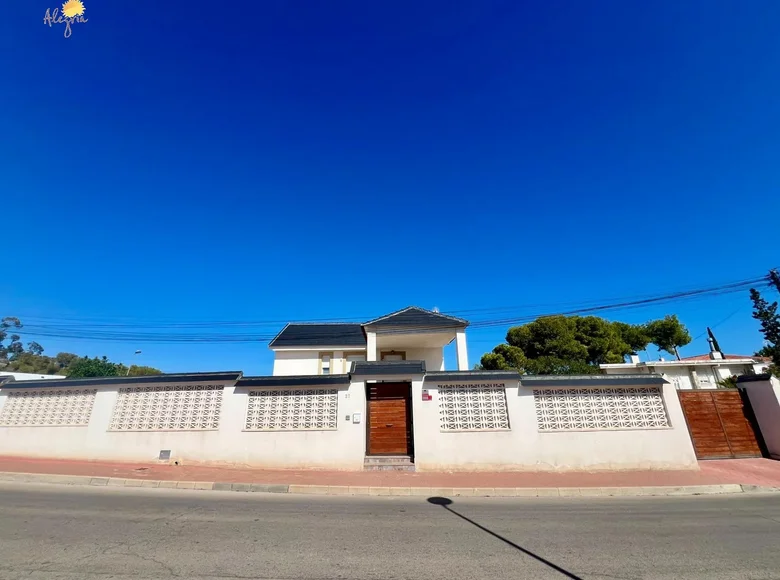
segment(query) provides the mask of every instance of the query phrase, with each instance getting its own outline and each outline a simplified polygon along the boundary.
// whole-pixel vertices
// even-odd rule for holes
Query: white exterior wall
[[[425,362],[427,371],[438,371],[445,370],[444,365],[443,348],[416,348],[414,349],[406,349],[406,360],[421,360]]]
[[[770,456],[775,459],[780,459],[780,380],[772,376],[770,380],[740,383],[740,386],[745,388],[760,430]]]
[[[413,382],[412,387],[415,463],[418,471],[438,471],[442,470],[463,471],[507,471],[511,470],[546,471],[642,469],[698,469],[698,464],[674,386],[670,384],[663,385],[663,395],[671,427],[655,429],[583,431],[538,432],[533,389],[519,386],[518,381],[505,382],[510,426],[509,431],[442,432],[439,423],[439,386],[428,382]],[[421,401],[424,387],[432,397],[432,401]],[[494,383],[500,381],[477,381]]]
[[[273,373],[274,376],[308,375],[319,375],[320,363],[319,355],[320,351],[308,350],[302,350],[300,351],[276,351],[274,360]]]
[[[664,368],[658,368],[653,370],[675,386],[676,389],[689,389],[698,388],[693,381],[692,374],[689,367],[668,367]]]
[[[136,431],[118,432],[108,431],[113,409],[118,396],[118,387],[104,387],[98,389],[89,425],[84,427],[0,427],[0,455],[96,460],[141,461],[147,462],[157,460],[160,450],[171,449],[171,459],[186,463],[205,463],[287,468],[299,467],[362,470],[365,453],[365,427],[364,423],[365,393],[363,383],[354,383],[338,392],[338,429],[334,431],[244,431],[249,388],[234,388],[231,383],[224,388],[219,429],[199,431]],[[360,424],[345,421],[345,415],[359,412],[364,416]],[[0,391],[0,410],[6,401],[8,388]]]
[[[171,449],[171,459],[186,463],[205,463],[277,468],[312,468],[358,470],[363,468],[366,445],[366,403],[364,382],[356,381],[338,391],[337,430],[328,431],[244,431],[248,397],[249,387],[236,388],[227,382],[224,387],[219,429],[199,431],[108,431],[119,387],[99,387],[88,426],[40,427],[0,427],[0,455],[122,461],[155,461],[162,449]],[[415,462],[418,470],[514,470],[697,469],[698,465],[673,384],[663,385],[663,395],[670,424],[670,428],[622,430],[538,432],[532,388],[518,386],[518,381],[505,382],[510,431],[442,432],[439,423],[439,386],[417,377],[409,377],[412,387],[412,410]],[[0,410],[12,389],[0,389]],[[422,401],[422,389],[427,389],[433,400]],[[398,377],[375,377],[379,380],[402,380]],[[359,412],[361,419],[357,424],[351,420]]]
[[[466,335],[464,330],[456,332],[456,348],[457,366],[459,371],[466,371],[470,370],[468,362],[468,352],[467,348]]]

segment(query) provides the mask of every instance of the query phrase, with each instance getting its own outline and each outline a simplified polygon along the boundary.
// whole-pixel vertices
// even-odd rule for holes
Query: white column
[[[461,371],[465,371],[469,370],[467,347],[465,331],[461,330],[456,332],[456,346],[458,370]]]
[[[366,361],[377,361],[377,352],[376,333],[374,332],[367,331],[367,342]]]

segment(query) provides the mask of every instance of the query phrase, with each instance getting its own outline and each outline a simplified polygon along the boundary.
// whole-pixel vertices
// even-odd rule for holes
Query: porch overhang
[[[661,375],[647,374],[605,375],[540,375],[536,376],[526,375],[521,376],[520,380],[523,387],[599,387],[622,386],[635,387],[663,385],[668,382]]]
[[[518,371],[471,371],[434,371],[426,373],[425,382],[438,383],[452,383],[482,381],[518,381],[522,378]]]
[[[72,387],[111,386],[121,386],[143,384],[194,383],[227,383],[234,382],[242,376],[242,371],[228,371],[226,372],[211,372],[167,374],[134,376],[120,376],[52,379],[0,382],[3,389],[12,388],[16,389],[25,388],[31,389],[51,387],[62,388]]]
[[[420,378],[424,376],[426,371],[425,362],[417,360],[409,361],[353,361],[350,375],[353,380],[395,380],[416,378]]]
[[[342,387],[350,385],[350,376],[347,374],[339,375],[314,375],[264,376],[244,377],[238,381],[235,386],[237,388],[243,387],[260,388],[311,386],[316,387]]]

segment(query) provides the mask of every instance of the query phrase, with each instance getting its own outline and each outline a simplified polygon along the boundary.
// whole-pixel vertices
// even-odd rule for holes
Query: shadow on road
[[[583,580],[582,578],[568,571],[536,554],[509,540],[459,513],[450,507],[454,503],[451,499],[443,497],[431,497],[426,500],[431,504],[441,506],[446,510],[510,546],[555,570],[568,578],[576,580]]]

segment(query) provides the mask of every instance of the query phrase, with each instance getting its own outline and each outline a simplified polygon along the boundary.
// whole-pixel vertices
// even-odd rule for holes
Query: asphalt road
[[[541,499],[456,499],[447,507],[431,504],[424,498],[358,498],[49,486],[0,485],[0,579],[139,579],[143,578],[324,580],[459,579],[497,580],[582,578],[587,579],[780,579],[780,495],[669,498]]]

